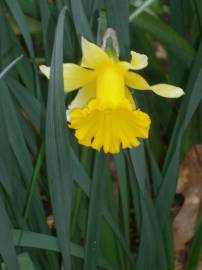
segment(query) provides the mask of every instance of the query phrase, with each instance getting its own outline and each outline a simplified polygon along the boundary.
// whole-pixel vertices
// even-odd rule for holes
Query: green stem
[[[45,148],[44,144],[42,144],[37,158],[36,164],[34,170],[33,175],[30,186],[26,201],[26,205],[24,211],[23,217],[23,221],[21,233],[19,239],[18,244],[19,246],[22,239],[23,234],[28,218],[32,201],[32,199],[35,189],[38,177],[42,163],[44,158],[45,152]]]

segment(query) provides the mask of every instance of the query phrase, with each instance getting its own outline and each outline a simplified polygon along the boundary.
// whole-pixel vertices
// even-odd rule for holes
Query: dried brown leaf
[[[177,189],[177,193],[184,195],[184,201],[183,205],[174,219],[173,222],[174,244],[176,261],[176,269],[180,269],[183,265],[186,259],[187,254],[190,246],[190,242],[192,241],[194,234],[199,212],[201,208],[202,196],[202,145],[195,145],[190,151],[185,158],[181,165]]]

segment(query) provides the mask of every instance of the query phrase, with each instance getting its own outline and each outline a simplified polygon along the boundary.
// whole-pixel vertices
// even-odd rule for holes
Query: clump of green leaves
[[[112,269],[163,270],[174,269],[172,234],[170,211],[173,202],[181,158],[194,143],[201,143],[202,136],[201,109],[202,58],[201,33],[202,14],[200,0],[177,1],[171,0],[169,5],[163,5],[156,1],[143,1],[105,0],[61,0],[49,1],[0,0],[0,49],[0,188],[0,242],[1,268],[12,270],[38,269],[43,270],[79,270]],[[79,62],[81,54],[80,47],[81,35],[94,42],[102,40],[102,35],[107,26],[115,29],[120,47],[120,57],[128,61],[130,49],[147,54],[151,62],[144,74],[154,83],[167,80],[185,89],[186,94],[181,101],[166,101],[152,94],[144,96],[137,92],[136,98],[139,107],[150,114],[153,123],[149,141],[136,149],[122,152],[118,155],[109,157],[89,149],[85,149],[78,145],[66,124],[65,109],[73,96],[65,96],[63,91],[62,62]],[[200,220],[187,264],[187,270],[196,269],[200,260],[202,242],[198,237],[201,233],[201,220]],[[49,84],[40,73],[38,67],[39,62],[52,66],[51,76]],[[161,45],[167,54],[163,59],[155,55]],[[47,220],[53,220],[52,225],[48,225]]]

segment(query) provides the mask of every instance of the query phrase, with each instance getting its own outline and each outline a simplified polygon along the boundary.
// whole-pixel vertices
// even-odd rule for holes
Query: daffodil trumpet
[[[80,65],[69,63],[63,64],[64,90],[68,92],[79,90],[75,98],[68,107],[67,116],[69,127],[75,130],[75,135],[79,143],[85,146],[94,148],[99,151],[103,149],[104,153],[117,153],[122,149],[137,147],[140,143],[139,138],[147,139],[149,135],[149,131],[151,122],[149,115],[136,108],[136,106],[129,88],[152,91],[159,96],[170,98],[177,98],[185,94],[181,88],[166,84],[149,85],[145,79],[135,71],[143,69],[148,65],[148,58],[146,55],[131,51],[131,62],[121,61],[116,57],[94,44],[82,38],[81,42],[83,57]],[[48,79],[50,75],[50,67],[42,65],[39,69]]]

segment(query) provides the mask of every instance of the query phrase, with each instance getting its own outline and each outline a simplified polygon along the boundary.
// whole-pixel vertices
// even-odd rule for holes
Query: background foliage
[[[168,1],[144,0],[93,0],[0,0],[0,170],[0,239],[1,269],[18,270],[76,270],[80,269],[89,270],[99,269],[116,270],[174,270],[173,240],[170,211],[173,204],[180,161],[191,146],[196,143],[202,143],[202,109],[201,105],[202,93],[202,5],[200,0],[172,0]],[[109,26],[116,29],[120,45],[122,59],[129,59],[129,51],[132,49],[148,55],[150,65],[143,74],[151,83],[168,82],[177,85],[185,89],[186,95],[180,100],[166,100],[152,94],[135,93],[135,97],[140,108],[151,115],[152,125],[149,141],[143,143],[139,148],[123,152],[114,156],[107,156],[79,146],[75,140],[71,130],[66,127],[65,110],[73,95],[63,96],[62,62],[79,62],[81,57],[80,42],[81,35],[100,45],[103,32]],[[200,217],[196,233],[187,262],[187,270],[197,269],[201,254],[202,244],[201,238],[202,222]],[[40,73],[37,66],[42,63],[53,66],[49,83]]]

